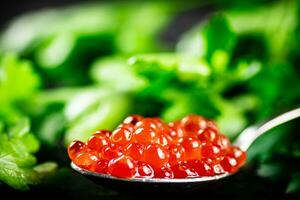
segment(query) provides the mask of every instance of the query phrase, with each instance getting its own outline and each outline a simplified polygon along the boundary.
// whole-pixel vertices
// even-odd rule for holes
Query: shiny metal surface
[[[158,178],[129,178],[131,179],[121,178],[116,177],[106,174],[102,174],[86,170],[79,167],[75,164],[72,161],[71,163],[71,167],[76,171],[84,175],[88,175],[97,177],[102,178],[115,180],[129,182],[136,182],[141,183],[145,182],[154,183],[185,183],[202,182],[215,181],[230,175],[229,173],[225,173],[221,175],[211,176],[212,177],[206,176],[208,177],[190,178],[180,178],[182,179],[176,178],[172,179]]]
[[[282,124],[297,118],[300,117],[300,107],[296,109],[292,110],[282,114],[268,121],[257,127],[256,126],[252,126],[244,130],[239,136],[236,140],[234,144],[240,147],[243,151],[247,151],[248,149],[254,141],[262,135],[267,132],[271,129],[276,127]]]
[[[120,178],[112,176],[106,174],[102,174],[89,171],[81,168],[77,166],[73,163],[71,163],[71,167],[77,172],[85,176],[91,180],[96,184],[112,190],[132,194],[138,194],[136,193],[152,195],[159,193],[161,194],[174,193],[184,194],[202,191],[213,191],[217,188],[222,186],[229,177],[231,177],[231,174],[225,174],[211,177],[193,178],[174,179],[146,178],[132,178],[128,179]]]

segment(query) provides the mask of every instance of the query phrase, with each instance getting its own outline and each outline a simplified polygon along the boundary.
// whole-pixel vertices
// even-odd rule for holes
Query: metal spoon
[[[139,193],[173,192],[181,192],[183,191],[188,192],[205,190],[205,191],[215,187],[215,186],[223,184],[232,174],[226,173],[219,175],[208,177],[173,179],[151,178],[132,178],[128,179],[115,177],[107,174],[102,174],[89,171],[81,168],[76,165],[72,161],[71,166],[72,168],[79,173],[86,176],[97,184],[107,187],[113,190],[120,191]],[[295,109],[280,115],[270,120],[258,127],[256,126],[252,126],[244,130],[239,136],[234,143],[234,145],[239,146],[243,151],[247,151],[253,142],[259,137],[271,129],[296,118],[300,117],[300,108]]]

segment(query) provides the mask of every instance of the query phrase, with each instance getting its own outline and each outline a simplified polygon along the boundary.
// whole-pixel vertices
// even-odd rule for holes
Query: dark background
[[[17,16],[28,11],[36,10],[44,8],[58,7],[78,2],[88,2],[88,0],[85,1],[81,0],[3,0],[5,1],[1,1],[0,12],[0,28],[4,28],[8,21]]]
[[[123,2],[127,0],[5,0],[0,2],[3,4],[0,7],[0,31],[6,28],[10,21],[14,19],[14,18],[31,11],[37,11],[41,9],[46,9],[57,8],[76,4],[94,2],[113,2],[111,1],[119,2]],[[182,34],[194,25],[204,20],[212,11],[218,8],[214,5],[215,1],[212,0],[197,6],[196,5],[191,9],[187,12],[183,12],[178,14],[170,24],[166,27],[165,31],[161,33],[160,37],[171,49]],[[187,0],[187,4],[191,3],[195,0]],[[140,0],[144,2],[148,0]],[[135,1],[139,0],[132,0]],[[170,0],[175,1],[177,0]],[[126,1],[132,1],[128,0]]]

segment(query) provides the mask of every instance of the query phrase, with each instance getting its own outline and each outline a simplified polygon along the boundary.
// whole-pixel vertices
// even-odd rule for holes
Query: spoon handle
[[[235,142],[235,145],[239,146],[243,151],[246,151],[257,138],[271,129],[291,120],[295,119],[299,117],[300,117],[300,107],[296,109],[292,110],[282,114],[270,120],[258,127],[253,126],[246,129],[239,135]]]

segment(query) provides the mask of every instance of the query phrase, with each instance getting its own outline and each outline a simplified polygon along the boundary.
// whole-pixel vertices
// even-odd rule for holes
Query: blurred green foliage
[[[60,165],[64,165],[66,158],[57,158],[56,154],[60,153],[59,148],[75,139],[85,140],[97,129],[112,129],[128,115],[134,113],[150,116],[159,116],[168,121],[175,120],[189,113],[200,114],[217,121],[222,131],[233,140],[244,128],[299,105],[300,99],[299,59],[300,55],[300,48],[297,37],[300,32],[300,1],[281,1],[265,2],[257,1],[250,3],[234,1],[227,4],[222,1],[215,1],[211,4],[219,8],[208,17],[182,35],[177,43],[175,52],[162,42],[159,36],[175,18],[176,14],[189,10],[194,4],[185,7],[178,3],[163,2],[87,4],[53,10],[46,10],[24,15],[14,20],[1,35],[0,40],[1,57],[0,68],[0,121],[11,126],[24,117],[29,117],[32,123],[32,128],[38,141],[34,139],[36,147],[40,142],[42,150],[51,149],[43,160],[53,156]],[[299,193],[299,167],[295,163],[299,162],[300,146],[294,123],[274,130],[257,141],[249,152],[249,162],[257,164],[256,170],[258,175],[276,182],[284,181],[288,193]],[[10,180],[4,170],[0,169],[0,179],[18,189],[26,189],[28,184],[33,183],[31,177],[24,176],[23,183],[15,182],[14,175]],[[9,134],[2,133],[0,143],[0,166],[2,155],[13,145],[18,145],[11,141]],[[52,164],[34,168],[35,161],[24,166],[27,170],[47,173],[56,167]],[[13,160],[13,173],[23,173],[23,164]],[[34,160],[32,153],[37,152],[37,148],[25,151],[27,157]],[[17,138],[26,146],[27,139]],[[23,133],[22,128],[14,132]],[[18,152],[11,156],[19,157]],[[289,175],[283,172],[289,170]]]
[[[24,190],[29,189],[29,184],[37,184],[41,182],[44,173],[46,169],[49,172],[54,172],[56,164],[52,163],[48,163],[46,167],[45,164],[37,165],[36,167],[36,159],[33,154],[37,152],[40,146],[39,142],[36,138],[30,131],[29,120],[25,118],[24,119],[20,119],[18,123],[6,133],[4,132],[6,127],[3,126],[0,132],[0,180],[13,187],[17,189]],[[45,165],[42,168],[41,165]]]
[[[32,60],[42,71],[44,75],[43,80],[45,84],[50,86],[73,85],[80,85],[90,83],[88,72],[89,67],[95,58],[102,56],[119,53],[130,54],[137,52],[148,52],[163,48],[163,44],[156,42],[158,33],[171,19],[175,11],[175,7],[169,5],[162,2],[152,3],[147,2],[143,3],[120,3],[92,3],[53,10],[45,10],[27,14],[15,20],[2,34],[0,39],[1,49],[6,52],[12,51]],[[67,73],[70,76],[63,76]]]

